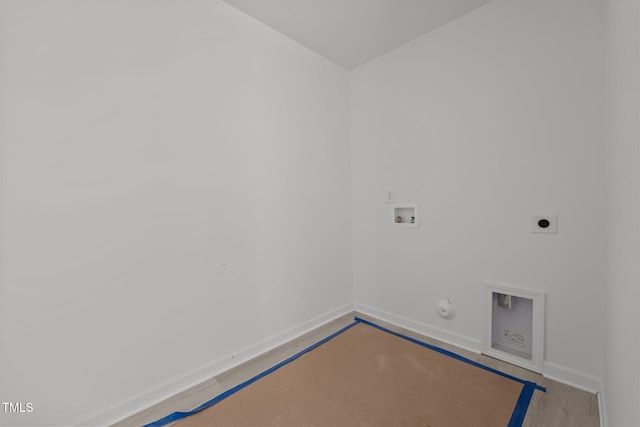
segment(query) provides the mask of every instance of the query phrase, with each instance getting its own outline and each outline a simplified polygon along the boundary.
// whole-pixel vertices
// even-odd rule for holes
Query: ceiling
[[[229,4],[347,69],[352,69],[403,44],[439,27],[486,4],[492,0],[223,0]]]

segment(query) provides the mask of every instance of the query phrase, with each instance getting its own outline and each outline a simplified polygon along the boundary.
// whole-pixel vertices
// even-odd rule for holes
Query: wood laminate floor
[[[540,385],[547,388],[547,393],[535,392],[522,427],[599,427],[598,405],[596,395],[545,378],[541,375],[493,358],[468,351],[407,330],[360,313],[346,315],[322,326],[290,342],[204,382],[175,396],[115,424],[114,427],[129,427],[140,426],[157,420],[173,412],[191,410],[204,402],[271,367],[337,331],[353,321],[354,314],[363,319],[371,321],[389,329],[454,352],[467,358],[520,378],[535,382]]]

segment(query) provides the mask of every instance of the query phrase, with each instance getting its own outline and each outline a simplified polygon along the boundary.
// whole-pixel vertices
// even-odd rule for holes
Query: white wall
[[[117,0],[86,2],[78,0],[1,0],[0,9],[0,394],[3,401],[34,402],[33,414],[12,416],[0,412],[0,424],[66,424],[87,420],[103,424],[141,408],[347,309],[352,301],[351,203],[353,207],[353,275],[357,307],[468,347],[480,349],[483,279],[535,288],[548,292],[546,373],[588,388],[597,388],[604,374],[610,426],[639,426],[638,272],[639,238],[638,0],[608,0],[608,149],[603,151],[602,16],[596,0],[498,0],[351,73],[351,154],[348,150],[347,72],[216,0]],[[420,202],[420,229],[391,227],[383,190],[394,186],[397,200]],[[560,233],[554,236],[529,234],[530,213],[558,212]],[[448,322],[436,316],[434,303],[446,294],[457,307],[456,318]],[[350,194],[350,155],[354,198]],[[605,253],[605,222],[610,232]],[[607,155],[606,181],[602,158]],[[610,208],[605,221],[604,199]]]
[[[0,263],[0,384],[2,401],[33,402],[34,413],[12,416],[0,412],[0,424],[63,425],[89,419],[106,424],[238,361],[230,356],[247,356],[352,307],[350,183],[348,137],[347,72],[218,0],[60,0],[0,1]]]
[[[355,297],[356,307],[468,347],[480,349],[485,280],[547,291],[546,374],[589,389],[599,389],[603,369],[604,319],[604,222],[603,119],[603,65],[602,11],[597,0],[497,0],[455,21],[351,72],[351,115]],[[417,201],[420,208],[419,229],[392,227],[388,207],[384,202],[384,189],[394,187],[396,202]],[[531,234],[530,215],[536,213],[558,213],[558,235]],[[448,321],[436,316],[435,301],[447,295],[456,307],[456,318]]]
[[[640,2],[636,0],[606,0],[607,54],[607,109],[608,113],[607,152],[608,203],[607,288],[607,308],[605,374],[605,394],[609,427],[640,426],[640,411],[637,406],[640,399],[640,286],[640,84],[639,47],[640,43],[639,20]]]

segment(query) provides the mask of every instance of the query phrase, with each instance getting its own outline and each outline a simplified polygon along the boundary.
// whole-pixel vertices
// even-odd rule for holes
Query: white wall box
[[[394,226],[407,227],[419,227],[418,210],[418,203],[394,203],[392,210],[392,222]]]
[[[536,372],[542,373],[544,353],[544,335],[545,293],[541,292],[511,287],[485,281],[486,293],[483,328],[483,353]]]

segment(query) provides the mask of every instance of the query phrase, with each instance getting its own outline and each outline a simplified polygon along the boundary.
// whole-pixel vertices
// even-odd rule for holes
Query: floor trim
[[[596,377],[581,371],[576,370],[568,367],[551,362],[544,362],[542,375],[545,377],[572,387],[595,394],[602,389],[600,380]]]
[[[346,314],[353,312],[353,304],[347,304],[316,317],[242,349],[169,381],[164,384],[135,396],[91,417],[76,421],[72,425],[111,425],[126,419],[150,407],[168,399],[205,381],[223,372],[227,371],[269,351]]]
[[[478,354],[482,353],[481,341],[477,339],[429,325],[361,303],[354,304],[356,312],[360,312],[378,319],[443,342]],[[543,362],[543,368],[542,375],[547,378],[584,391],[594,394],[603,389],[599,378],[584,372],[551,362]]]
[[[379,319],[411,331],[469,351],[473,352],[477,354],[481,354],[481,341],[464,335],[444,330],[440,328],[430,325],[412,320],[408,318],[398,315],[361,303],[356,303],[354,306],[356,311]]]
[[[596,393],[599,411],[600,427],[608,427],[607,420],[605,409],[606,405],[605,404],[604,396],[600,391]]]
[[[155,408],[150,404],[131,415],[118,423],[118,427],[134,427],[152,422],[172,412],[183,410],[188,411],[217,395],[236,386],[256,374],[263,371],[296,353],[299,349],[328,336],[352,322],[354,315],[381,325],[390,330],[455,352],[459,349],[461,355],[492,367],[504,372],[513,373],[518,377],[531,380],[545,386],[553,385],[553,381],[540,375],[487,356],[483,356],[472,348],[465,348],[454,342],[448,343],[421,330],[419,322],[404,322],[401,316],[384,316],[385,312],[381,315],[376,316],[362,309],[363,305],[357,305],[356,307],[344,306],[341,311],[335,310],[314,320],[317,325],[313,327],[314,319],[277,335],[281,337],[295,329],[299,331],[306,330],[295,338],[285,339],[285,343],[262,352],[255,358],[218,374],[209,376],[208,380],[198,386],[183,391],[180,395],[188,395],[188,401],[174,391],[174,395],[157,404]],[[597,405],[600,413],[600,420],[595,416],[596,422],[600,421],[600,427],[606,427],[606,418],[604,396],[593,396],[593,404]],[[538,426],[542,418],[534,412],[526,416],[536,418],[533,425]],[[86,422],[82,424],[105,425],[109,422]],[[567,384],[576,388],[575,393],[585,393],[583,388]],[[551,417],[561,416],[563,414],[552,412]],[[516,371],[512,372],[508,366],[512,366]],[[535,409],[537,400],[531,403]]]

